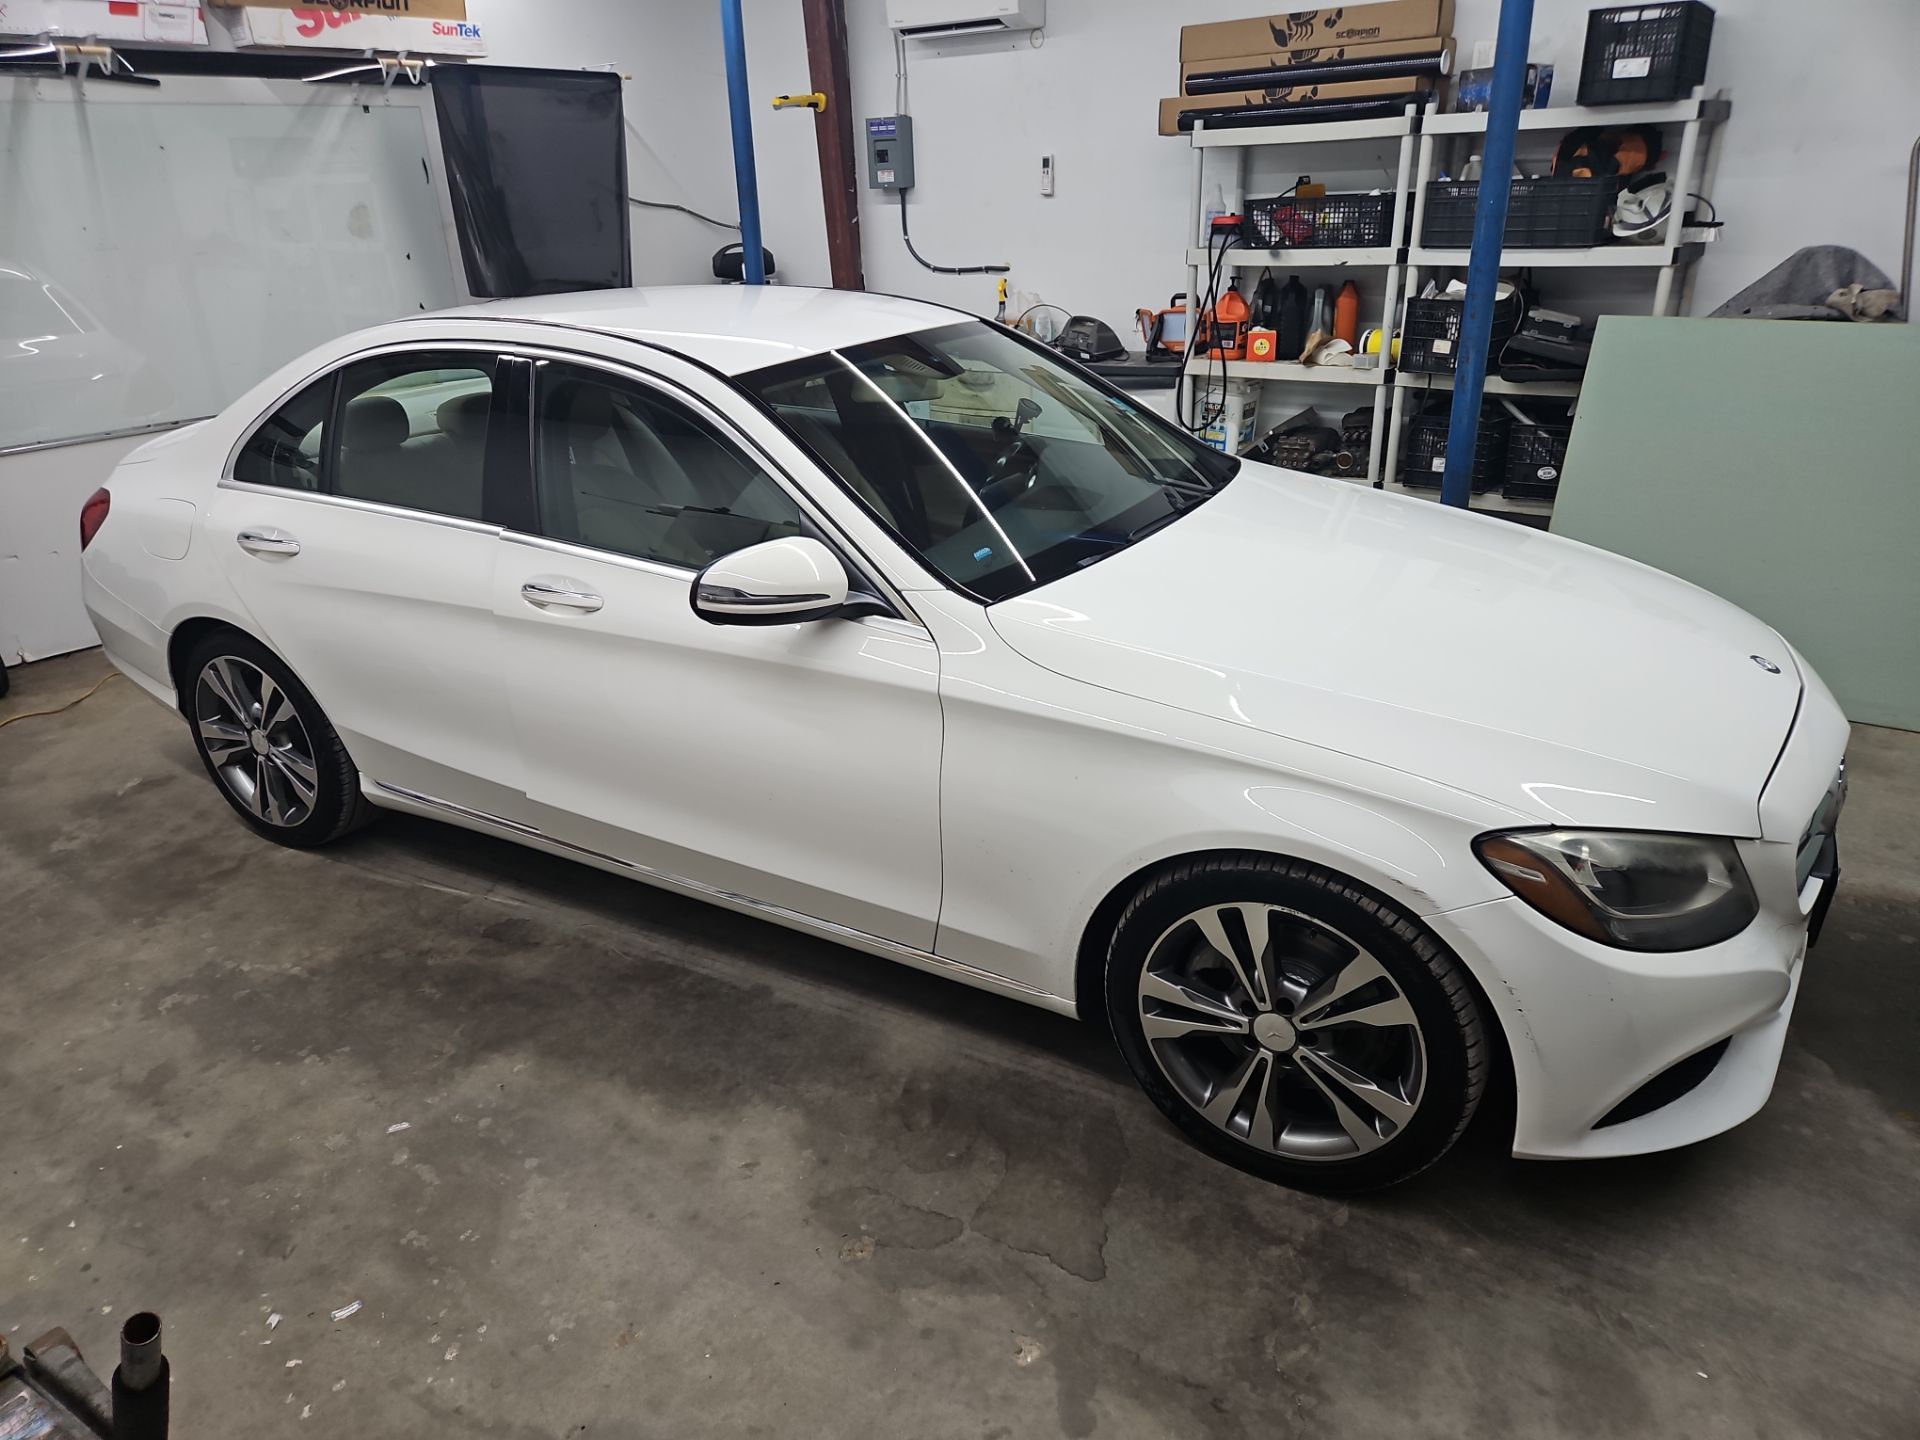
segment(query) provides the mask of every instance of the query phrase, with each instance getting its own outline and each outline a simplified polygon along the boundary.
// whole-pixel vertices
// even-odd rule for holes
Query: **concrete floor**
[[[575,1436],[1148,1436],[1903,1437],[1920,1432],[1920,735],[1858,732],[1844,894],[1810,967],[1781,1079],[1768,1109],[1733,1134],[1675,1155],[1571,1167],[1511,1162],[1484,1128],[1417,1184],[1351,1204],[1288,1193],[1209,1162],[1174,1136],[1091,1029],[626,882],[450,829],[396,817],[333,851],[295,854],[252,838],[202,777],[183,725],[117,678],[76,710],[0,729],[0,1045],[8,1139],[0,1164],[0,1327],[17,1343],[64,1323],[105,1374],[121,1317],[142,1306],[165,1312],[179,1437],[296,1434]],[[93,653],[20,670],[0,717],[74,696],[105,669]]]

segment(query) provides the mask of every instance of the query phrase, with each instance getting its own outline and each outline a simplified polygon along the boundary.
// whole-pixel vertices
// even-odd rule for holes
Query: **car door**
[[[940,892],[938,794],[941,723],[935,647],[920,624],[897,614],[769,626],[714,625],[693,612],[690,589],[698,571],[717,557],[770,537],[804,532],[835,542],[769,462],[695,390],[711,380],[689,365],[663,357],[644,374],[581,361],[539,360],[534,454],[539,534],[506,531],[496,602],[512,709],[541,830],[663,875],[927,951],[932,946]]]
[[[519,749],[503,699],[492,585],[501,529],[488,519],[488,455],[512,457],[518,434],[519,483],[524,485],[527,367],[486,348],[439,345],[396,349],[360,358],[309,384],[260,425],[239,450],[208,518],[216,552],[261,638],[293,667],[327,713],[361,772],[380,784],[511,818],[525,810]],[[503,373],[518,377],[520,390],[499,383]]]

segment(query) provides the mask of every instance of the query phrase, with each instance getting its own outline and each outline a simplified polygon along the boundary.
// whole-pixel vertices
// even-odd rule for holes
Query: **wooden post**
[[[854,146],[854,118],[851,104],[844,0],[802,0],[811,84],[827,96],[827,106],[814,119],[833,288],[848,290],[864,290],[858,191],[858,163]]]

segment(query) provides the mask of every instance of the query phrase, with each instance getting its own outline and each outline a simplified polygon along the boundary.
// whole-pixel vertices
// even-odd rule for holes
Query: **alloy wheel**
[[[1234,1139],[1289,1160],[1336,1161],[1372,1152],[1402,1134],[1422,1102],[1427,1072],[1425,1041],[1415,1011],[1398,982],[1369,950],[1334,928],[1304,913],[1260,901],[1209,906],[1188,914],[1166,930],[1150,949],[1138,983],[1139,1019],[1148,1049],[1164,1077],[1195,1112]]]
[[[255,664],[235,656],[216,656],[201,669],[195,691],[195,724],[210,764],[221,782],[248,813],[268,824],[291,829],[310,817],[318,792],[318,774],[312,743],[289,694]]]

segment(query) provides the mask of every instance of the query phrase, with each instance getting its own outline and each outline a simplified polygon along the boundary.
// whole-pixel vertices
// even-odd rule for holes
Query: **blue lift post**
[[[1468,507],[1484,388],[1505,221],[1508,210],[1515,144],[1534,0],[1501,0],[1488,120],[1477,199],[1441,495],[1443,504]]]
[[[743,276],[747,284],[765,284],[764,255],[761,234],[744,34],[740,0],[721,0],[721,13],[743,257]]]

